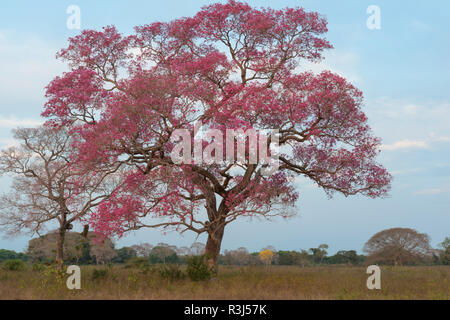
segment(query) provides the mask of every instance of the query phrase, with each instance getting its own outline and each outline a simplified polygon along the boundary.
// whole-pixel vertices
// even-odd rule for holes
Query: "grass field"
[[[55,269],[49,267],[40,271],[33,271],[29,265],[25,271],[12,271],[0,270],[0,299],[185,299],[245,299],[266,300],[289,299],[403,299],[450,299],[450,267],[439,266],[427,267],[382,267],[381,281],[382,285],[381,290],[368,290],[366,286],[367,275],[365,268],[342,266],[302,268],[284,266],[258,267],[221,267],[218,278],[205,282],[195,282],[188,279],[170,280],[162,278],[156,268],[145,270],[134,268],[125,268],[121,266],[105,267],[86,266],[81,268],[82,290],[68,290],[66,286],[66,275],[58,275]],[[102,269],[109,270],[102,273],[94,275],[94,269]]]

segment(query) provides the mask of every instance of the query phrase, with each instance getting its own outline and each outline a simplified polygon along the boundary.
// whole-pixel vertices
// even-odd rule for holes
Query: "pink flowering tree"
[[[327,31],[327,21],[317,13],[298,8],[278,10],[253,8],[244,3],[231,0],[225,4],[214,4],[203,7],[194,17],[184,18],[165,23],[159,22],[137,27],[133,35],[123,36],[112,25],[100,31],[86,30],[69,40],[69,46],[57,55],[69,63],[72,70],[53,80],[47,88],[47,101],[43,114],[52,126],[69,126],[78,138],[75,144],[82,161],[88,166],[122,166],[124,181],[109,198],[102,202],[91,216],[91,223],[96,231],[106,236],[121,235],[126,231],[146,227],[172,228],[181,232],[189,230],[198,234],[207,233],[206,254],[208,263],[216,268],[225,228],[230,223],[243,217],[291,216],[298,197],[294,178],[301,176],[308,178],[330,195],[337,191],[346,196],[361,194],[374,198],[385,195],[389,190],[391,175],[375,160],[380,142],[372,133],[362,109],[362,93],[343,78],[330,72],[323,72],[317,75],[309,72],[299,73],[297,68],[302,61],[320,62],[323,51],[333,47],[323,36]],[[191,132],[192,142],[205,146],[218,137],[194,137],[197,122],[224,134],[226,129],[276,130],[280,150],[278,169],[273,175],[263,175],[266,164],[248,162],[252,150],[247,146],[244,159],[207,164],[197,161],[175,163],[170,156],[176,142],[171,139],[177,128]],[[273,139],[268,138],[266,145],[268,154],[272,152]]]

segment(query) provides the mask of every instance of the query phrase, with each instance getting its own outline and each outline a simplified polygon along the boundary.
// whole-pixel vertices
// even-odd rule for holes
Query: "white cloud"
[[[42,103],[44,96],[44,88],[54,77],[61,74],[66,68],[64,64],[60,61],[56,60],[55,55],[58,49],[50,44],[35,36],[21,36],[12,31],[7,31],[1,30],[0,35],[0,76],[0,94],[1,108],[7,108],[19,102],[33,103]]]
[[[395,142],[391,144],[382,145],[381,148],[383,150],[394,151],[408,149],[427,149],[431,146],[425,141],[413,141],[406,139],[407,140],[403,140]]]
[[[404,175],[416,174],[421,172],[424,170],[421,168],[412,168],[414,169],[409,169],[397,170],[391,171],[391,174],[395,176]]]
[[[413,101],[405,99],[395,99],[388,97],[380,97],[376,99],[366,101],[366,108],[368,112],[377,117],[389,118],[397,121],[402,120],[419,120],[423,122],[427,121],[440,120],[448,121],[448,116],[450,116],[450,101]],[[445,119],[441,119],[444,115]]]
[[[338,52],[334,50],[324,53],[324,59],[319,63],[314,63],[306,61],[302,61],[301,65],[297,69],[298,72],[311,71],[315,73],[319,73],[323,71],[331,71],[340,75],[345,78],[349,81],[356,85],[361,85],[362,80],[360,76],[360,72],[358,67],[359,63],[359,56],[354,53],[350,52]]]
[[[436,188],[424,189],[416,192],[415,194],[418,195],[434,195],[450,193],[450,188],[446,187],[442,187],[444,188]]]
[[[417,101],[406,99],[393,99],[384,97],[367,101],[364,110],[368,118],[375,135],[380,137],[384,144],[382,149],[388,151],[392,151],[414,149],[437,149],[439,143],[446,143],[450,142],[450,128],[449,124],[450,114],[450,101]]]
[[[35,127],[43,124],[43,120],[25,119],[17,119],[17,118],[13,116],[7,117],[0,116],[0,128],[5,128],[26,127]]]
[[[412,140],[406,139],[402,140],[389,144],[385,144],[380,147],[381,150],[393,151],[409,149],[430,149],[433,143],[443,143],[450,142],[450,137],[444,136],[438,136],[432,131],[427,139],[419,140]]]
[[[16,146],[18,145],[18,141],[14,139],[10,138],[0,138],[0,148],[2,149],[6,149],[11,147]]]
[[[441,136],[443,137],[438,137],[433,141],[440,142],[450,142],[450,137]]]

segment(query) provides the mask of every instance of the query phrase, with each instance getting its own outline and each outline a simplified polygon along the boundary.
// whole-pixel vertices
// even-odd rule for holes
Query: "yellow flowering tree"
[[[262,262],[266,265],[270,265],[272,261],[274,254],[271,250],[267,249],[264,249],[266,250],[262,250],[259,254],[259,257]]]

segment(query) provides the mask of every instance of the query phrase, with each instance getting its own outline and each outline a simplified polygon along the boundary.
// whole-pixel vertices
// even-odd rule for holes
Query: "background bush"
[[[205,261],[204,256],[193,256],[188,258],[187,274],[190,279],[194,281],[210,280],[212,273]]]
[[[162,265],[159,270],[161,278],[166,279],[171,281],[184,279],[185,278],[185,274],[180,270],[179,266],[174,264],[169,264],[171,265]]]
[[[17,259],[15,260],[10,260],[6,261],[3,265],[3,267],[5,270],[14,271],[20,271],[25,270],[25,263],[21,260]]]
[[[94,280],[103,279],[107,277],[108,273],[108,269],[94,269],[92,275],[92,280]]]

